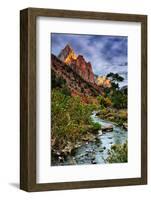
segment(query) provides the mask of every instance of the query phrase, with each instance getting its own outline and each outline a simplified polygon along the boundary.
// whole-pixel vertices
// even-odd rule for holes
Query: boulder
[[[111,125],[106,125],[101,127],[102,131],[105,132],[109,132],[113,131],[113,125],[109,124]]]
[[[103,134],[102,131],[103,130],[98,130],[98,136],[101,136]]]

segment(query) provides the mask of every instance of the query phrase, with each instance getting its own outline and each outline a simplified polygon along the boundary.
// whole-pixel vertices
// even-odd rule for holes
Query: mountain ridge
[[[100,87],[99,87],[94,83],[88,82],[82,78],[79,74],[68,65],[63,62],[56,56],[52,54],[51,55],[51,73],[54,74],[57,79],[62,78],[64,81],[65,79],[66,84],[70,91],[72,96],[80,96],[85,102],[87,101],[87,97],[92,96],[96,96],[100,95],[102,91]]]
[[[86,61],[83,55],[79,55],[77,56],[74,51],[72,47],[68,44],[61,50],[61,51],[58,56],[59,59],[66,64],[70,65],[71,68],[76,71],[76,73],[83,77],[83,79],[87,81],[88,82],[94,83],[95,81],[91,63]]]
[[[77,57],[74,51],[68,43],[61,51],[58,56],[58,58],[62,61],[67,64],[71,64],[71,60],[72,61],[77,59]]]

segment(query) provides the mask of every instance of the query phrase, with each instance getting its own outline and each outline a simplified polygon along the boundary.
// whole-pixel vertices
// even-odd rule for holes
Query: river
[[[70,156],[67,157],[65,161],[61,164],[61,163],[58,165],[70,165],[79,164],[77,165],[84,164],[103,164],[108,162],[106,160],[108,156],[108,151],[113,144],[121,144],[127,141],[127,131],[122,128],[117,126],[113,123],[105,120],[103,120],[98,117],[97,116],[95,111],[94,111],[91,116],[92,120],[102,125],[103,126],[112,125],[113,127],[113,131],[109,132],[103,132],[103,134],[102,135],[98,134],[95,142],[86,142],[80,147],[75,150],[74,155]]]

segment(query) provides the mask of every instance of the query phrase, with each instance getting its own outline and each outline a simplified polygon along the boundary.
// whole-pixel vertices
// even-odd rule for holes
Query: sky
[[[128,37],[126,36],[118,36],[96,35],[74,34],[52,33],[51,34],[51,52],[57,56],[64,47],[68,44],[73,48],[76,55],[83,55],[87,62],[91,62],[93,70],[93,72],[97,75],[105,75],[109,73],[109,72],[118,73],[124,77],[126,79],[125,84],[127,80],[127,73],[128,57],[127,59]]]

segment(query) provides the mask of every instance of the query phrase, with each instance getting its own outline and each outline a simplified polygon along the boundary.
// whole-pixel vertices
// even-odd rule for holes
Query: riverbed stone
[[[64,162],[64,157],[60,156],[58,158],[60,162]]]
[[[98,136],[101,136],[103,134],[102,130],[98,130]]]
[[[92,164],[96,164],[98,163],[94,160],[92,160],[91,162]]]
[[[97,116],[99,116],[101,113],[101,111],[98,111],[94,114]]]
[[[113,125],[111,124],[107,125],[105,125],[101,127],[102,131],[105,132],[109,132],[113,131]]]
[[[58,157],[59,155],[60,157],[61,153],[60,151],[56,151],[55,153]]]

